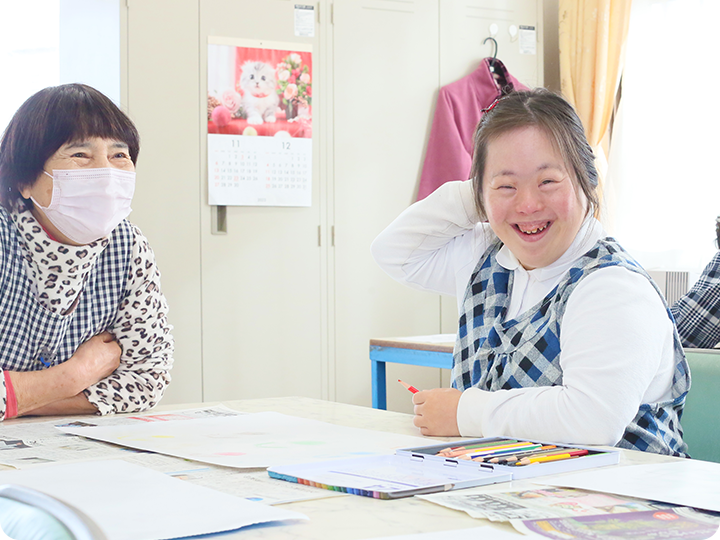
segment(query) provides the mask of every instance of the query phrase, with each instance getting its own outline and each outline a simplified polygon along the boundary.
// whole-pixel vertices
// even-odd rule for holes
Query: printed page
[[[555,539],[600,540],[621,540],[625,539],[642,540],[680,539],[685,540],[704,540],[714,537],[718,530],[718,526],[679,515],[671,510],[650,511],[575,517],[571,518],[554,518],[542,520],[525,520],[515,526],[520,532],[535,534]]]
[[[419,496],[426,500],[450,508],[463,511],[475,518],[484,518],[493,521],[504,521],[621,513],[653,510],[669,508],[673,505],[570,488],[553,487],[550,486],[527,490],[510,490],[499,492],[467,493],[468,489],[463,491]]]

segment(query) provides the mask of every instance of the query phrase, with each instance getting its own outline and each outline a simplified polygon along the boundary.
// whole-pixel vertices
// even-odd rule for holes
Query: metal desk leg
[[[382,361],[374,360],[374,358],[371,362],[372,398],[372,404],[373,408],[386,410],[386,363]]]

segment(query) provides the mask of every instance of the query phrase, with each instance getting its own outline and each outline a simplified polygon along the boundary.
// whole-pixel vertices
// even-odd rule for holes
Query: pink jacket
[[[485,58],[475,71],[463,78],[440,89],[422,171],[417,200],[423,199],[445,182],[457,180],[467,180],[470,174],[472,159],[474,131],[482,115],[482,109],[488,107],[501,92],[490,70],[490,58]],[[518,80],[508,73],[506,68],[499,60],[495,59],[496,70],[503,74],[514,90],[528,90]]]

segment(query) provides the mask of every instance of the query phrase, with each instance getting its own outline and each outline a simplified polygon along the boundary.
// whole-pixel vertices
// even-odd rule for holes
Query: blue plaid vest
[[[495,258],[503,244],[498,240],[489,247],[481,258],[473,273],[466,290],[455,349],[452,375],[453,387],[463,390],[472,387],[490,391],[505,389],[561,385],[564,379],[560,364],[560,335],[563,317],[569,296],[582,279],[599,269],[612,266],[619,266],[647,277],[663,300],[671,320],[673,319],[662,295],[645,271],[611,238],[600,240],[570,268],[559,284],[538,304],[515,319],[505,321],[513,280],[513,272],[502,267]],[[681,417],[686,395],[690,387],[690,373],[678,335],[675,330],[675,366],[671,401],[643,404],[617,444],[618,447],[686,457],[687,446],[682,439]]]
[[[56,365],[67,361],[82,343],[114,325],[120,303],[128,296],[125,287],[130,269],[133,235],[130,224],[124,220],[111,234],[109,243],[96,260],[94,267],[88,275],[74,311],[66,315],[52,313],[41,304],[33,291],[27,272],[19,238],[19,232],[7,210],[0,206],[0,247],[2,251],[0,271],[0,368],[16,371],[34,371],[43,369],[48,365]]]

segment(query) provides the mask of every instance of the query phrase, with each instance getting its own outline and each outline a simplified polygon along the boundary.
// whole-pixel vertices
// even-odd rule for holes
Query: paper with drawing
[[[398,448],[427,445],[427,440],[423,438],[341,426],[272,412],[264,412],[232,417],[196,419],[198,420],[108,427],[59,427],[64,432],[135,448],[218,465],[240,468],[255,468],[275,465],[329,460],[371,455],[392,454]]]

